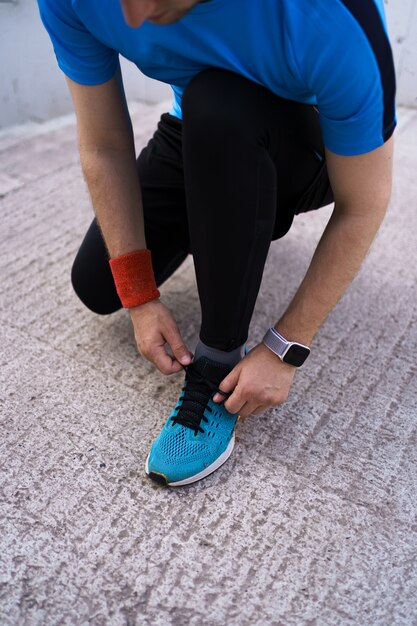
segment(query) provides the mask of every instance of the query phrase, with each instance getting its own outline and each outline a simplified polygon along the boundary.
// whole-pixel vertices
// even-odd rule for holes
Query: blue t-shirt
[[[316,105],[319,111],[324,144],[329,150],[342,155],[354,155],[368,152],[382,145],[392,134],[396,125],[395,108],[395,76],[391,49],[387,34],[382,0],[213,0],[195,5],[190,12],[177,22],[162,26],[145,21],[138,29],[131,28],[125,22],[119,0],[38,0],[42,20],[51,38],[59,66],[67,76],[78,83],[94,85],[108,81],[117,70],[119,53],[134,63],[144,74],[171,85],[174,92],[174,100],[171,113],[181,119],[181,99],[184,89],[194,75],[209,67],[223,68],[237,73],[265,87],[283,98]]]

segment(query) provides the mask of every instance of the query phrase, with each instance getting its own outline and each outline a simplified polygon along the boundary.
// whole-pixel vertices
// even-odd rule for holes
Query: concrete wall
[[[393,48],[397,72],[398,86],[398,103],[413,107],[417,107],[417,0],[385,0],[385,7],[388,23],[390,37]]]
[[[72,107],[67,87],[62,72],[58,69],[50,40],[40,20],[36,0],[0,0],[0,128],[28,121],[41,121],[70,112]],[[139,99],[145,102],[154,102],[169,98],[172,92],[169,86],[143,76],[132,63],[122,59],[122,66],[127,97],[131,99]]]
[[[0,128],[27,121],[40,121],[69,112],[72,108],[63,76],[57,69],[55,59],[49,39],[39,19],[36,0],[0,0]],[[417,107],[417,0],[385,0],[386,9],[396,62],[398,78],[398,103]],[[153,102],[170,97],[171,91],[169,87],[141,75],[131,63],[123,62],[123,70],[128,98],[141,100],[147,102]]]

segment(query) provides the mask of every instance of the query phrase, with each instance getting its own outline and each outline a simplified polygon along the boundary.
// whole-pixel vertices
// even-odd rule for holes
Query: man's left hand
[[[221,383],[219,387],[222,391],[232,394],[224,402],[225,408],[232,414],[238,413],[242,418],[252,414],[259,414],[273,406],[281,404],[287,400],[292,382],[297,368],[283,362],[262,343],[254,348],[241,360]],[[216,402],[222,402],[225,398],[217,392],[212,399]]]

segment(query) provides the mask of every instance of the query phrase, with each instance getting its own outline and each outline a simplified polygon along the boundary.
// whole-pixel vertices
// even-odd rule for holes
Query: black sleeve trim
[[[378,65],[383,91],[383,108],[384,106],[382,135],[385,143],[392,134],[396,125],[395,116],[395,104],[396,84],[395,71],[391,46],[388,38],[379,12],[374,0],[340,0],[360,25],[366,36],[373,51]]]

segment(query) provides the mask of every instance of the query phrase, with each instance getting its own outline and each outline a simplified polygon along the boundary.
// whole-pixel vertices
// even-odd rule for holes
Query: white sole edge
[[[200,472],[187,479],[175,482],[167,483],[167,486],[173,487],[187,485],[193,483],[202,479],[212,473],[225,463],[232,453],[234,448],[235,440],[235,436],[234,433],[225,451],[211,464],[206,468]],[[146,461],[145,470],[147,475],[150,475],[148,464],[149,458],[149,454]]]

